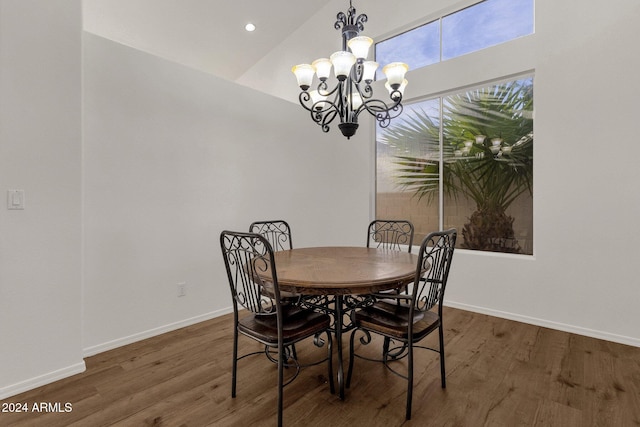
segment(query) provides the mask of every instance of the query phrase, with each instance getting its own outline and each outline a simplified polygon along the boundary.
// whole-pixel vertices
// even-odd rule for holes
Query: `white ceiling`
[[[130,46],[216,75],[231,80],[236,80],[330,1],[328,0],[109,0],[83,0],[84,29],[88,31]],[[255,23],[257,30],[249,34],[244,28],[247,22]]]
[[[347,12],[350,0],[83,0],[83,30],[149,53],[297,103],[298,89],[290,69],[294,64],[311,62],[319,57],[327,57],[333,52],[341,48],[341,35],[334,27],[337,12]],[[376,40],[410,26],[435,7],[450,6],[451,0],[403,0],[402,7],[390,7],[386,0],[352,0],[358,14],[365,13],[370,17],[363,32]],[[251,33],[243,29],[248,22],[254,23],[258,29]]]

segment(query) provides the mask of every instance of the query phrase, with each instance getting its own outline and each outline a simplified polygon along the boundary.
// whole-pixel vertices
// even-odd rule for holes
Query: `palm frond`
[[[379,139],[380,143],[393,149],[395,153],[395,180],[403,190],[412,192],[421,199],[425,197],[432,203],[439,189],[440,169],[442,160],[442,177],[445,193],[453,198],[463,195],[474,200],[478,207],[500,206],[505,209],[520,195],[527,192],[532,195],[533,169],[533,125],[532,112],[533,104],[532,79],[529,78],[469,91],[444,98],[442,102],[442,111],[439,117],[432,116],[423,109],[414,110],[385,130]],[[492,138],[502,138],[512,150],[495,156],[490,147]],[[485,135],[488,139],[482,144],[475,143],[477,135]],[[468,153],[461,155],[461,150],[472,140]],[[442,124],[442,146],[440,141]]]

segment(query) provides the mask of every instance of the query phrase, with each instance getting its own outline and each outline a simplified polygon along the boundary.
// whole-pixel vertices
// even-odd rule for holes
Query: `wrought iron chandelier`
[[[312,120],[326,132],[330,129],[329,125],[338,117],[340,122],[338,126],[344,136],[348,139],[355,134],[358,127],[358,117],[364,110],[373,115],[381,127],[387,127],[393,118],[397,117],[402,111],[402,103],[403,91],[407,84],[405,74],[408,70],[407,63],[393,62],[382,68],[387,78],[386,87],[389,93],[388,102],[372,98],[373,94],[372,83],[379,64],[367,59],[369,49],[373,42],[371,38],[359,35],[368,19],[366,14],[357,15],[351,1],[347,14],[339,12],[334,26],[336,30],[342,30],[342,50],[334,53],[328,58],[319,58],[311,64],[300,64],[292,68],[300,88],[299,101],[303,108],[310,112]],[[332,67],[337,82],[331,89],[328,82]],[[316,89],[309,91],[316,75],[319,82]]]

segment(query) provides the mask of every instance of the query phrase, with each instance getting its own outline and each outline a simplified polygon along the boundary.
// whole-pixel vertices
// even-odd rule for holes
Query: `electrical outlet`
[[[177,284],[177,295],[178,297],[182,297],[187,295],[187,283],[185,282],[181,282]]]
[[[7,190],[7,209],[12,210],[24,210],[25,196],[24,190]]]

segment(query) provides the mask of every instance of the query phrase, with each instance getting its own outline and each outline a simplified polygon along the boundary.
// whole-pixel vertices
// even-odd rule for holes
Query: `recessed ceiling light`
[[[256,28],[254,24],[250,23],[248,23],[247,25],[246,23],[245,29],[246,31],[251,32],[255,31]]]

